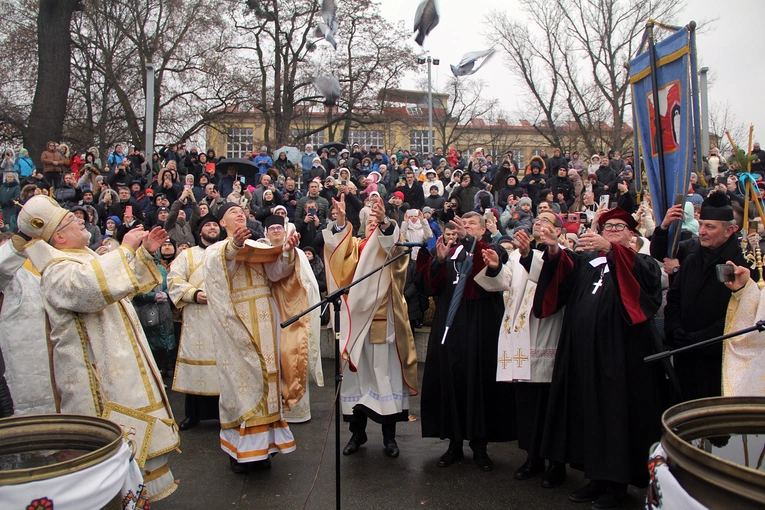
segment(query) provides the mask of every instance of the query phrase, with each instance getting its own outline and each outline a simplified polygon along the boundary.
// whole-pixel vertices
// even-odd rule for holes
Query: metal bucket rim
[[[113,455],[120,449],[123,439],[121,426],[104,418],[90,416],[69,414],[41,414],[37,415],[26,415],[0,419],[0,432],[10,426],[14,428],[20,427],[32,421],[35,425],[48,424],[85,425],[91,427],[97,427],[114,432],[116,437],[108,443],[79,457],[49,465],[22,469],[0,471],[0,485],[11,485],[44,480],[83,470],[98,464]]]

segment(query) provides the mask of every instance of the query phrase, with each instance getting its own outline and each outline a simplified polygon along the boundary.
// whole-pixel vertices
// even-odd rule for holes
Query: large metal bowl
[[[733,434],[765,434],[765,397],[716,397],[687,402],[672,407],[665,412],[662,418],[663,433],[661,443],[668,457],[668,464],[673,475],[690,495],[709,508],[765,509],[765,473],[738,463],[711,454],[691,444],[694,439],[727,436]]]
[[[77,450],[86,452],[70,460],[66,460],[43,466],[17,469],[0,470],[0,485],[18,484],[48,479],[81,470],[99,463],[109,458],[118,452],[122,443],[122,430],[118,425],[105,419],[87,416],[62,414],[48,414],[46,415],[31,415],[0,419],[0,455],[24,454],[41,451],[56,450]]]

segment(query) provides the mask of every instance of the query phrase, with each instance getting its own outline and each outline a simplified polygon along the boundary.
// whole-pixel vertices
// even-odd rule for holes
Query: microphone
[[[412,248],[427,248],[427,242],[423,241],[421,242],[396,242],[395,245],[396,246]]]

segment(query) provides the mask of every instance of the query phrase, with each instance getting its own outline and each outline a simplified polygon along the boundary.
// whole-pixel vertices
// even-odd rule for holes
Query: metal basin
[[[662,418],[663,433],[661,443],[668,456],[668,464],[673,475],[688,493],[701,503],[710,508],[765,509],[765,473],[762,469],[765,439],[765,397],[716,397],[691,401],[674,406],[666,411]]]

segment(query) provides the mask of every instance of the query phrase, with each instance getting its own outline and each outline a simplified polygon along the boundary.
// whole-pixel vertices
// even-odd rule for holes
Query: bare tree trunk
[[[63,131],[70,80],[71,51],[70,24],[73,13],[79,6],[79,0],[41,0],[37,21],[38,43],[38,79],[26,133],[24,137],[24,143],[35,163],[40,165],[40,156],[45,148],[47,140],[59,140]]]

